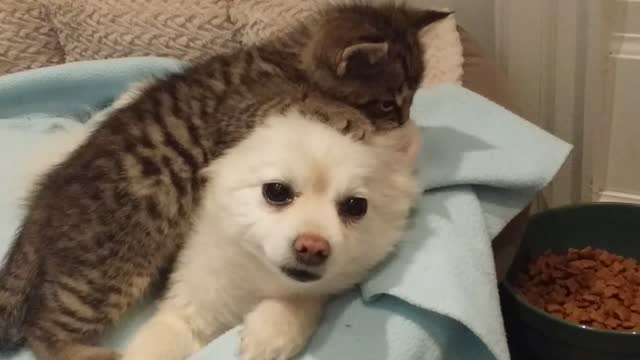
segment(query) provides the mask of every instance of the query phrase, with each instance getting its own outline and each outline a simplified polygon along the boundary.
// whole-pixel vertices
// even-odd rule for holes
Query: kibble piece
[[[631,317],[631,311],[627,308],[624,306],[618,306],[614,311],[615,316],[620,320],[624,322],[629,321]]]

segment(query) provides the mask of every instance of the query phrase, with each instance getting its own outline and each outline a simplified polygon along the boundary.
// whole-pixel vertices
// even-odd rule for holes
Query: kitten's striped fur
[[[388,129],[407,121],[408,106],[422,76],[422,55],[416,37],[420,28],[447,15],[443,13],[421,12],[387,6],[377,8],[361,5],[332,7],[284,36],[235,53],[221,55],[151,85],[133,102],[115,111],[68,158],[45,175],[29,199],[28,211],[0,273],[0,349],[15,349],[26,339],[40,360],[117,359],[118,354],[94,346],[98,337],[138,300],[159,275],[170,267],[192,225],[193,214],[198,210],[204,182],[199,172],[214,159],[243,139],[267,116],[294,107],[360,139],[375,129]]]

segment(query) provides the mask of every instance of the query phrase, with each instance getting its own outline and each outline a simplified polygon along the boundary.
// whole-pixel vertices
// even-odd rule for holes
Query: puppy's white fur
[[[243,323],[240,357],[245,360],[285,360],[301,351],[315,330],[327,297],[353,285],[388,254],[401,237],[409,212],[417,193],[413,172],[419,145],[418,130],[412,122],[400,129],[371,138],[367,144],[355,142],[323,124],[292,112],[284,116],[271,117],[249,137],[212,164],[204,173],[210,180],[195,227],[176,263],[167,292],[154,316],[141,328],[124,356],[124,360],[163,360],[184,359],[232,327]],[[318,234],[329,241],[332,251],[317,281],[299,283],[283,274],[280,267],[295,262],[292,246],[293,240],[302,233]],[[274,208],[263,199],[262,184],[271,182],[283,182],[291,185],[297,195],[287,207]],[[350,222],[339,217],[336,203],[348,196],[366,197],[369,210],[361,220]]]

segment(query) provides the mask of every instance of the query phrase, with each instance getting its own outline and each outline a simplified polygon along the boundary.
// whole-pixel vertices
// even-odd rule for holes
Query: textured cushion
[[[161,0],[47,0],[52,20],[56,27],[68,62],[74,61],[150,55],[171,57],[192,61],[202,58],[206,53],[227,51],[238,46],[238,42],[233,39],[234,27],[228,16],[229,0],[195,0],[183,1]]]
[[[45,6],[38,0],[0,0],[0,75],[64,62],[64,53],[47,13]]]
[[[249,45],[254,44],[287,28],[308,16],[330,1],[328,0],[234,0],[230,2],[229,14],[230,18],[238,26],[237,36],[243,45]]]

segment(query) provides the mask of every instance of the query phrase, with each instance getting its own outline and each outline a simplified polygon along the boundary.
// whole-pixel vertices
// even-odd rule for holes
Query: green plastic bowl
[[[629,333],[596,329],[568,322],[550,315],[528,303],[514,292],[512,282],[517,274],[525,270],[529,262],[544,253],[547,249],[560,253],[565,252],[570,248],[583,248],[589,246],[623,256],[640,260],[640,206],[612,203],[594,203],[558,208],[540,213],[533,217],[527,227],[522,246],[515,259],[506,280],[501,287],[502,306],[513,360],[640,360],[640,333]]]

